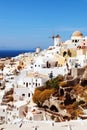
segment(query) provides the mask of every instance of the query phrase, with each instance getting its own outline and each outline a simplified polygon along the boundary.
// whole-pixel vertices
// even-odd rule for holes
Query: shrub
[[[38,89],[36,89],[32,98],[35,103],[39,106],[41,106],[44,101],[50,98],[51,94],[53,94],[55,91],[55,89],[51,88],[53,89],[46,89],[42,91]]]
[[[67,82],[65,81],[63,81],[58,84],[63,87],[67,87]]]
[[[57,78],[53,78],[55,79],[48,80],[46,83],[46,88],[52,88],[59,89],[59,84]]]
[[[64,76],[60,75],[58,75],[57,78],[58,82],[64,81]]]
[[[39,96],[41,92],[39,89],[35,89],[35,91],[32,98],[34,102],[34,103],[38,103],[39,101]]]
[[[77,102],[77,101],[73,103],[73,107],[74,109],[78,108],[79,102]]]
[[[39,101],[42,103],[46,100],[50,98],[51,94],[55,93],[54,92],[54,89],[46,89],[40,93],[39,97]]]

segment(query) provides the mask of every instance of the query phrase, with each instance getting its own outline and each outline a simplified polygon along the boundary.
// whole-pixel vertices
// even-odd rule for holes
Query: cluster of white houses
[[[39,87],[44,85],[47,80],[49,80],[50,76],[51,73],[53,77],[55,77],[60,74],[63,75],[64,75],[68,74],[68,70],[76,67],[77,68],[82,68],[87,65],[87,37],[84,37],[82,33],[79,31],[75,31],[72,35],[70,40],[67,41],[63,43],[62,41],[61,43],[61,38],[58,34],[56,37],[53,37],[54,41],[54,45],[45,50],[42,50],[39,48],[36,49],[36,52],[32,53],[28,53],[22,54],[16,57],[9,59],[9,61],[4,63],[4,66],[2,70],[0,70],[0,114],[0,118],[1,120],[4,119],[4,121],[8,123],[13,121],[15,119],[24,117],[23,113],[25,109],[29,102],[32,98],[32,94],[33,94],[36,87]],[[2,104],[2,101],[3,97],[7,91],[8,91],[12,88],[14,89],[13,96],[14,100],[12,103],[10,102]],[[75,53],[74,57],[72,50],[70,53],[70,57],[67,58],[63,56],[66,55],[68,49],[74,49],[76,53]],[[20,67],[21,67],[21,69],[17,68]],[[68,63],[68,68],[67,66]]]

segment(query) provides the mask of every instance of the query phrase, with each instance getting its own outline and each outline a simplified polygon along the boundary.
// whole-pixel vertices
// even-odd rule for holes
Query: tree
[[[36,102],[36,105],[39,101],[39,96],[41,92],[39,89],[35,89],[35,91],[32,98],[35,104]]]
[[[67,87],[67,82],[65,81],[63,81],[58,84],[63,87]]]
[[[39,100],[42,104],[45,100],[49,99],[52,94],[53,94],[55,90],[53,89],[46,89],[40,93],[39,98]]]
[[[64,77],[61,75],[59,75],[55,78],[57,78],[58,82],[64,81]]]
[[[56,89],[59,89],[59,84],[56,78],[54,79],[52,79],[51,82],[51,86]]]
[[[36,89],[32,98],[33,100],[37,105],[41,106],[44,101],[50,98],[51,94],[53,94],[55,91],[55,89],[51,88],[53,89],[46,89],[42,91],[41,91],[38,89]]]
[[[47,81],[46,84],[46,88],[52,88],[59,89],[59,84],[57,78],[53,78],[53,79]]]

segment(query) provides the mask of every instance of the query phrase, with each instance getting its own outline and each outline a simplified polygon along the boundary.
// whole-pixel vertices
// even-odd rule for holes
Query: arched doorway
[[[49,108],[47,105],[44,105],[43,107],[45,110]]]
[[[53,104],[50,108],[51,111],[58,112],[58,110],[56,106],[54,105]]]

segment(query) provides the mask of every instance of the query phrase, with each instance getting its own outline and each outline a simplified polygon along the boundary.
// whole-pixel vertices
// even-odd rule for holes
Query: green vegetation
[[[51,79],[47,81],[45,85],[39,88],[36,88],[33,96],[33,101],[39,106],[41,106],[44,101],[50,98],[51,95],[55,93],[55,91],[59,89],[59,85],[64,79],[65,78],[61,75],[60,75],[55,78],[51,78]]]
[[[46,87],[48,88],[52,88],[59,89],[59,84],[57,80],[58,79],[50,79],[52,80],[48,80],[46,83]]]
[[[56,78],[52,78],[52,79],[47,81],[46,84],[47,89],[48,88],[52,88],[59,89],[60,83],[64,81],[64,77],[62,75],[58,75]]]

